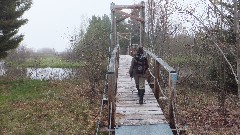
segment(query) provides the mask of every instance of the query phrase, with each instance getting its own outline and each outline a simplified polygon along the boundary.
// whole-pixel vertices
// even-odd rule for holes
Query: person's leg
[[[140,95],[139,90],[139,76],[137,75],[135,75],[134,78],[136,86],[138,93],[138,95]]]
[[[139,95],[140,99],[139,97],[139,103],[142,104],[143,104],[143,98],[145,91],[145,78],[143,77],[139,77]]]
[[[138,97],[140,95],[139,90],[139,85],[136,85],[136,86],[138,93]]]

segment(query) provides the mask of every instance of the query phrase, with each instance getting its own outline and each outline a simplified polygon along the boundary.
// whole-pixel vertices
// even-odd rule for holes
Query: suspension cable
[[[160,85],[159,80],[157,78],[157,83],[163,96],[165,96],[163,97],[168,99],[168,97],[164,94],[163,90]],[[151,76],[155,79],[156,78],[152,73],[152,71],[149,67],[149,72]]]
[[[172,101],[173,108],[173,112],[175,124],[177,123],[177,116],[176,118],[178,111],[179,110],[177,110],[175,101]],[[159,86],[161,93],[162,94],[164,98],[168,99],[168,98],[164,93],[162,87],[160,86],[159,79],[157,79],[157,85]],[[176,130],[177,134],[178,135],[180,134],[180,130],[182,129],[179,128],[176,126],[176,129],[172,129],[172,130]],[[150,74],[153,78],[154,80],[156,78],[153,74],[151,69],[149,67],[149,72]],[[165,80],[162,75],[163,82]],[[183,128],[182,131],[183,130],[184,130]]]

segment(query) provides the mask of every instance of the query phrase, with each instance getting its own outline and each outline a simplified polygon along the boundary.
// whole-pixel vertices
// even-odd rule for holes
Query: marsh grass
[[[47,57],[31,58],[27,59],[25,62],[21,63],[14,62],[10,61],[7,61],[7,65],[13,67],[33,67],[44,68],[48,67],[55,68],[77,68],[82,66],[85,64],[82,62],[73,62],[67,61],[55,56],[49,56]]]
[[[0,82],[0,134],[34,134],[94,134],[96,128],[96,124],[100,97],[93,97],[89,96],[88,92],[89,88],[88,83],[83,83],[83,82],[76,84],[76,81],[47,81],[31,80],[23,79],[13,80],[1,79]],[[88,102],[90,98],[94,99],[93,103]]]

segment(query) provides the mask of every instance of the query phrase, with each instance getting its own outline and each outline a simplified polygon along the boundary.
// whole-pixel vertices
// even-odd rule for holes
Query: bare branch
[[[211,40],[216,46],[220,52],[223,56],[226,61],[230,67],[231,70],[235,78],[235,81],[238,82],[238,79],[236,73],[235,73],[233,68],[231,64],[225,55],[223,51],[216,42],[212,39]],[[186,10],[187,13],[191,15],[202,24],[206,31],[210,33],[210,30],[208,28],[204,23],[204,22],[197,17],[192,13],[191,12]],[[216,38],[215,36],[214,38]]]
[[[212,1],[213,0],[209,0],[211,3],[220,14],[223,18],[225,18],[233,27],[234,25],[234,23],[229,20],[223,13]]]

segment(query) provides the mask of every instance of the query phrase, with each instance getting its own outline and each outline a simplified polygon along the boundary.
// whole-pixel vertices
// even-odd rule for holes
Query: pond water
[[[49,68],[51,67],[45,68],[12,68],[6,67],[4,66],[4,62],[0,62],[0,76],[20,77],[26,77],[31,79],[44,80],[62,80],[71,79],[75,77],[79,74],[79,70],[78,69],[68,68]]]
[[[3,76],[6,72],[5,71],[4,62],[0,62],[0,76]]]
[[[73,69],[61,68],[27,68],[27,74],[26,72],[27,77],[32,78],[30,79],[46,80],[61,80],[70,79],[74,77],[76,73],[77,72]]]

